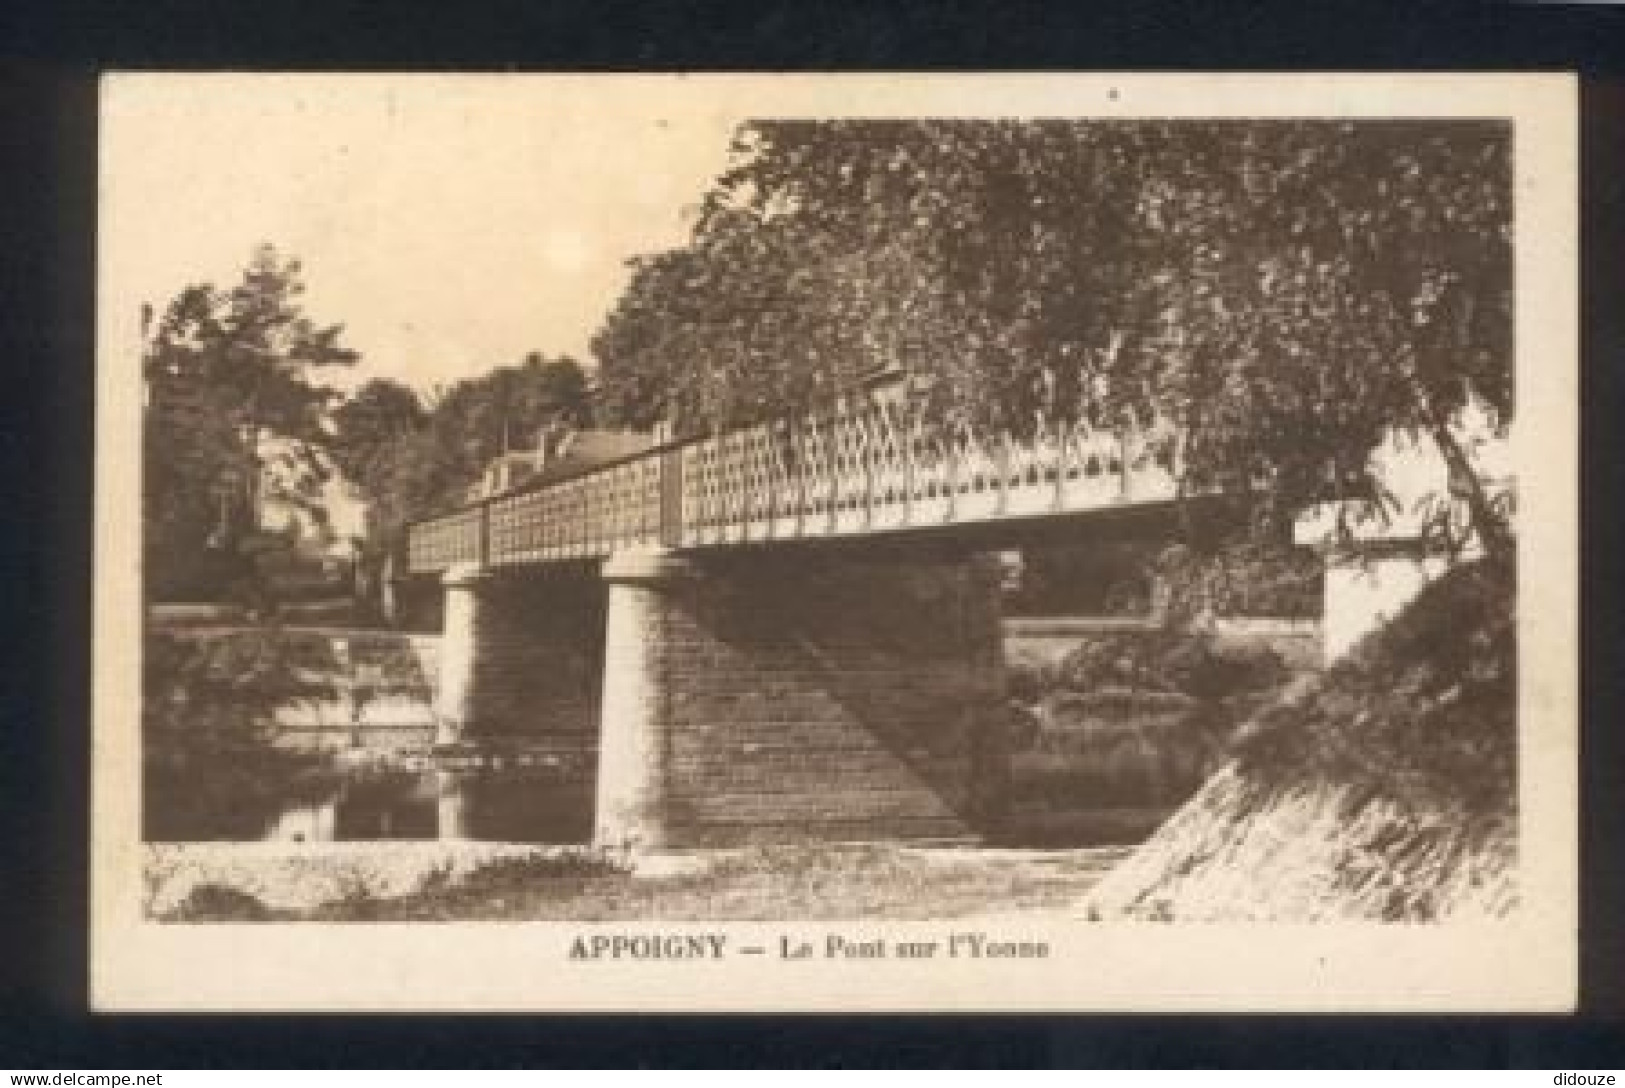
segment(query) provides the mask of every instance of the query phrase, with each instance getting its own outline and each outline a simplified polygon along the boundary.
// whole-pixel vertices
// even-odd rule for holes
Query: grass
[[[560,866],[555,859],[532,858],[503,861],[479,869],[459,881],[437,881],[416,894],[393,898],[354,893],[309,912],[255,912],[237,896],[223,896],[216,888],[185,902],[171,920],[204,921],[261,917],[266,920],[375,921],[565,920],[578,922],[660,919],[664,921],[887,920],[950,919],[980,914],[1070,909],[1123,851],[1008,852],[884,845],[809,845],[746,848],[698,858],[694,870],[661,875],[636,875],[606,863]]]
[[[1044,867],[983,857],[952,860],[892,846],[762,847],[724,854],[699,872],[648,877],[612,872],[534,876],[525,862],[487,868],[456,886],[376,904],[371,917],[381,920],[469,920],[474,919],[608,921],[656,918],[675,921],[867,918],[885,920],[958,917],[991,911],[1065,908],[1099,877],[1099,864]],[[345,904],[326,918],[340,921]]]

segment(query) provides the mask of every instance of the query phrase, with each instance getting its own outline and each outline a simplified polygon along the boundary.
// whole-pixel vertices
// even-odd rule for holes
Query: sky
[[[346,343],[364,356],[351,374],[329,376],[343,388],[382,374],[424,390],[518,361],[530,350],[590,362],[588,342],[626,284],[628,258],[683,243],[700,197],[728,161],[728,143],[741,115],[720,95],[674,102],[631,81],[492,77],[129,75],[103,81],[102,208],[104,302],[134,314],[145,301],[158,309],[190,282],[227,287],[237,280],[254,246],[265,241],[303,262],[306,312],[319,324],[344,323]]]
[[[233,284],[257,243],[268,242],[304,262],[306,312],[319,324],[343,323],[363,362],[336,384],[350,388],[372,376],[391,376],[424,390],[519,361],[528,351],[571,355],[590,366],[588,343],[626,284],[628,258],[682,244],[700,198],[727,162],[731,133],[744,118],[857,116],[1056,117],[1343,115],[1485,116],[1517,113],[1530,98],[1529,82],[1507,77],[1372,77],[1315,73],[1245,76],[1006,73],[686,76],[114,73],[102,80],[98,323],[104,351],[138,351],[140,306],[160,308],[188,283]]]

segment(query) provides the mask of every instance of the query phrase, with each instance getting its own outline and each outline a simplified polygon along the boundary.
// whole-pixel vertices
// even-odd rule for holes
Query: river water
[[[144,806],[144,837],[149,841],[340,841],[458,839],[555,844],[585,843],[590,840],[594,798],[590,779],[576,768],[542,765],[515,758],[440,761],[419,755],[383,760],[374,752],[366,765],[348,765],[340,758],[293,775],[264,774],[234,797],[204,783],[219,778],[198,767],[190,776],[149,774]]]

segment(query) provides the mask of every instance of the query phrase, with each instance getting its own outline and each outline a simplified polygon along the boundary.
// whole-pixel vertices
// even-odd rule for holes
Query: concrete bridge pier
[[[608,595],[596,790],[595,841],[601,846],[636,849],[870,839],[968,839],[986,831],[1002,778],[1003,686],[997,583],[977,556],[911,555],[885,559],[789,552],[697,560],[662,551],[627,551],[611,556],[602,567]]]
[[[444,606],[435,705],[438,744],[492,742],[546,749],[556,754],[588,752],[596,742],[604,601],[600,582],[578,570],[548,573],[510,568],[492,570],[472,563],[451,567],[443,577]]]
[[[436,836],[442,842],[469,839],[467,776],[464,772],[443,769],[432,772],[436,806]]]
[[[448,569],[442,579],[444,590],[444,621],[440,652],[435,706],[436,730],[435,744],[454,744],[461,741],[478,708],[480,663],[494,580],[491,572],[477,564],[457,564]]]
[[[603,565],[602,577],[609,583],[594,832],[594,841],[602,846],[654,849],[668,845],[667,780],[671,770],[666,659],[671,642],[666,615],[679,604],[672,598],[680,583],[696,576],[692,565],[665,551],[624,551],[611,556]]]
[[[1002,655],[997,572],[978,554],[923,549],[864,555],[841,551],[789,549],[700,558],[651,548],[613,553],[596,578],[578,566],[541,572],[459,565],[447,571],[436,711],[440,744],[483,743],[581,758],[581,778],[551,785],[579,792],[581,826],[599,845],[636,850],[816,841],[973,838],[989,831],[999,809],[1005,759]],[[467,818],[458,797],[445,797],[441,834],[464,835]]]

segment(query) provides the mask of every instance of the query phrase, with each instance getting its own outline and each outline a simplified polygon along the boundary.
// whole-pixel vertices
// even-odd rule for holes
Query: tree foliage
[[[427,421],[427,413],[416,392],[408,386],[389,378],[374,378],[364,384],[334,410],[332,447],[336,460],[351,478],[356,479],[364,475],[371,460],[393,441],[422,427]]]
[[[467,490],[493,458],[509,450],[529,450],[565,428],[590,424],[593,405],[586,375],[574,360],[530,354],[520,364],[503,367],[436,392],[427,406],[408,388],[387,380],[368,382],[334,412],[336,448],[348,474],[357,482],[369,504],[370,536],[376,551],[391,548],[406,522],[460,505]]]
[[[304,291],[299,262],[261,245],[254,252],[240,282],[224,292],[207,283],[188,286],[166,306],[149,335],[143,362],[148,407],[144,419],[144,523],[149,591],[159,596],[219,593],[223,583],[244,573],[243,547],[257,527],[259,504],[268,497],[308,505],[324,473],[314,459],[298,471],[267,471],[266,438],[295,439],[294,450],[324,441],[323,421],[334,392],[314,379],[320,369],[353,364],[357,354],[339,343],[343,326],[317,326],[304,313],[298,298]]]
[[[635,261],[630,287],[593,342],[606,412],[635,426],[670,417],[681,431],[709,430],[803,407],[882,368],[915,374],[923,411],[1018,432],[1079,419],[1101,427],[1158,416],[1178,431],[1188,489],[1254,487],[1261,482],[1277,513],[1373,486],[1369,456],[1390,430],[1429,437],[1468,485],[1487,539],[1505,534],[1472,474],[1454,427],[1470,402],[1502,428],[1512,416],[1510,134],[1505,124],[1462,121],[755,121],[737,133],[734,164],[710,189],[688,246]]]
[[[591,423],[592,413],[586,375],[576,361],[566,358],[549,359],[532,352],[518,365],[498,368],[481,377],[462,381],[442,393],[433,409],[430,426],[463,467],[470,483],[491,459],[508,450],[533,449],[545,433],[561,425],[582,426]]]

